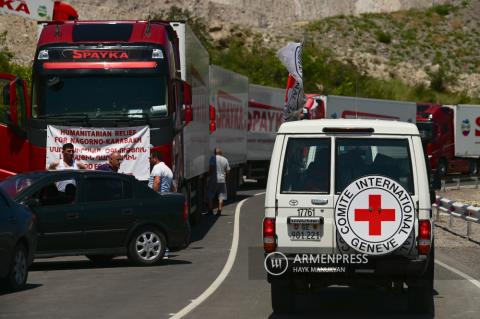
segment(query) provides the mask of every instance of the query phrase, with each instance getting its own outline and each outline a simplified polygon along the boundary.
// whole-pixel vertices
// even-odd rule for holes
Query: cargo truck
[[[417,123],[430,163],[431,168],[435,171],[442,177],[451,173],[477,174],[480,154],[480,106],[476,105],[460,105],[450,106],[428,103],[418,103],[417,108]]]
[[[262,185],[266,183],[270,161],[276,134],[282,122],[284,104],[285,90],[281,89],[258,85],[250,84],[249,89],[248,116],[247,151],[247,162],[244,173],[247,179],[255,179]]]

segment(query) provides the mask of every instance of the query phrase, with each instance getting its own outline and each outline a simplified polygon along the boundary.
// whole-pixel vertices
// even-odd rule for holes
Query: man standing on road
[[[119,152],[114,152],[109,155],[109,162],[101,165],[97,167],[97,170],[103,171],[118,172],[118,171],[123,160],[123,159]]]
[[[212,214],[213,212],[213,200],[218,192],[218,205],[217,216],[221,215],[221,211],[223,210],[224,201],[228,200],[227,199],[227,192],[226,183],[230,169],[229,163],[227,159],[222,156],[222,150],[218,147],[214,150],[214,155],[210,158],[209,165],[209,171],[208,196],[208,203],[209,213]]]
[[[149,180],[148,185],[151,188],[155,191],[160,193],[163,192],[170,192],[172,189],[172,184],[173,174],[171,170],[163,161],[163,155],[158,151],[153,151],[150,156],[150,163],[152,168]]]

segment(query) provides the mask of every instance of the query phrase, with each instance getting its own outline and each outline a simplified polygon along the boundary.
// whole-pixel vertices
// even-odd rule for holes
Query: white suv
[[[403,289],[403,283],[407,284],[411,309],[421,312],[430,311],[433,304],[433,279],[434,265],[433,226],[431,203],[435,197],[429,186],[429,177],[421,141],[417,127],[413,124],[393,121],[370,120],[324,119],[292,122],[282,124],[277,135],[271,161],[266,192],[263,239],[266,258],[265,262],[271,287],[272,307],[275,312],[289,312],[295,308],[295,294],[300,290],[335,284],[354,285],[361,280]]]

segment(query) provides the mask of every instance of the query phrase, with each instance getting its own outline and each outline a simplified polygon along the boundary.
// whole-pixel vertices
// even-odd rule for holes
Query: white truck
[[[187,82],[191,85],[191,107],[186,111],[187,123],[183,130],[183,141],[178,140],[174,142],[177,145],[183,145],[183,148],[173,147],[173,151],[177,153],[183,152],[183,168],[176,169],[179,171],[183,169],[183,178],[189,182],[184,184],[184,189],[181,190],[186,196],[189,202],[190,211],[194,221],[198,221],[200,217],[204,202],[205,193],[209,159],[211,155],[210,148],[210,134],[209,127],[210,123],[209,112],[209,56],[207,51],[202,45],[189,26],[183,22],[171,22],[170,24],[176,32],[179,40],[179,48],[181,79]],[[174,154],[181,158],[180,154]]]
[[[363,98],[331,95],[325,96],[320,95],[308,97],[314,101],[308,101],[306,106],[311,119],[326,118],[332,119],[341,118],[373,119],[392,120],[416,123],[416,103],[400,101]]]
[[[234,195],[243,175],[242,170],[247,161],[248,90],[249,83],[248,78],[237,73],[225,69],[215,65],[210,65],[210,100],[215,112],[215,123],[216,129],[210,136],[210,143],[209,152],[211,156],[215,147],[219,147],[223,150],[223,155],[228,159],[231,169],[228,181],[228,188],[229,196]]]
[[[480,105],[457,105],[454,109],[454,133],[455,155],[457,157],[474,158],[478,159],[480,156]],[[478,171],[477,167],[476,171]]]
[[[284,104],[285,90],[281,89],[258,85],[250,84],[249,89],[248,116],[247,151],[247,164],[244,173],[247,178],[256,179],[260,184],[264,184],[267,178],[269,165],[275,139],[276,133],[282,122]]]

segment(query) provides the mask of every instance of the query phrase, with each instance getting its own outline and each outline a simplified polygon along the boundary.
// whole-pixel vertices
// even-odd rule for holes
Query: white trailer
[[[248,120],[247,147],[247,165],[244,172],[247,178],[257,179],[261,183],[265,182],[268,174],[268,170],[271,157],[276,134],[282,122],[285,93],[284,89],[275,88],[250,84],[249,89]]]
[[[172,22],[170,23],[176,32],[179,39],[179,47],[181,79],[187,82],[191,85],[192,97],[191,105],[192,119],[183,129],[183,137],[175,141],[175,145],[183,145],[183,147],[174,148],[174,152],[183,152],[183,154],[176,154],[174,155],[183,157],[183,178],[185,182],[182,191],[186,196],[189,201],[191,214],[196,222],[200,217],[204,202],[209,159],[211,154],[210,149],[209,114],[209,57],[208,52],[202,45],[189,26],[182,22]]]
[[[480,105],[458,105],[454,107],[454,132],[455,154],[456,157],[474,158],[480,158]]]
[[[393,120],[415,123],[416,121],[416,102],[410,102],[363,98],[330,95],[323,98],[326,103],[326,110],[325,117],[334,119],[337,118],[346,118],[350,119],[354,118],[363,119],[370,119]]]
[[[242,169],[246,163],[247,159],[247,129],[248,107],[248,78],[234,72],[227,70],[215,65],[210,65],[210,101],[215,110],[215,119],[216,129],[210,136],[210,154],[213,154],[214,148],[218,146],[222,149],[224,155],[228,160],[231,167],[229,182],[229,194],[233,195],[242,175]]]

